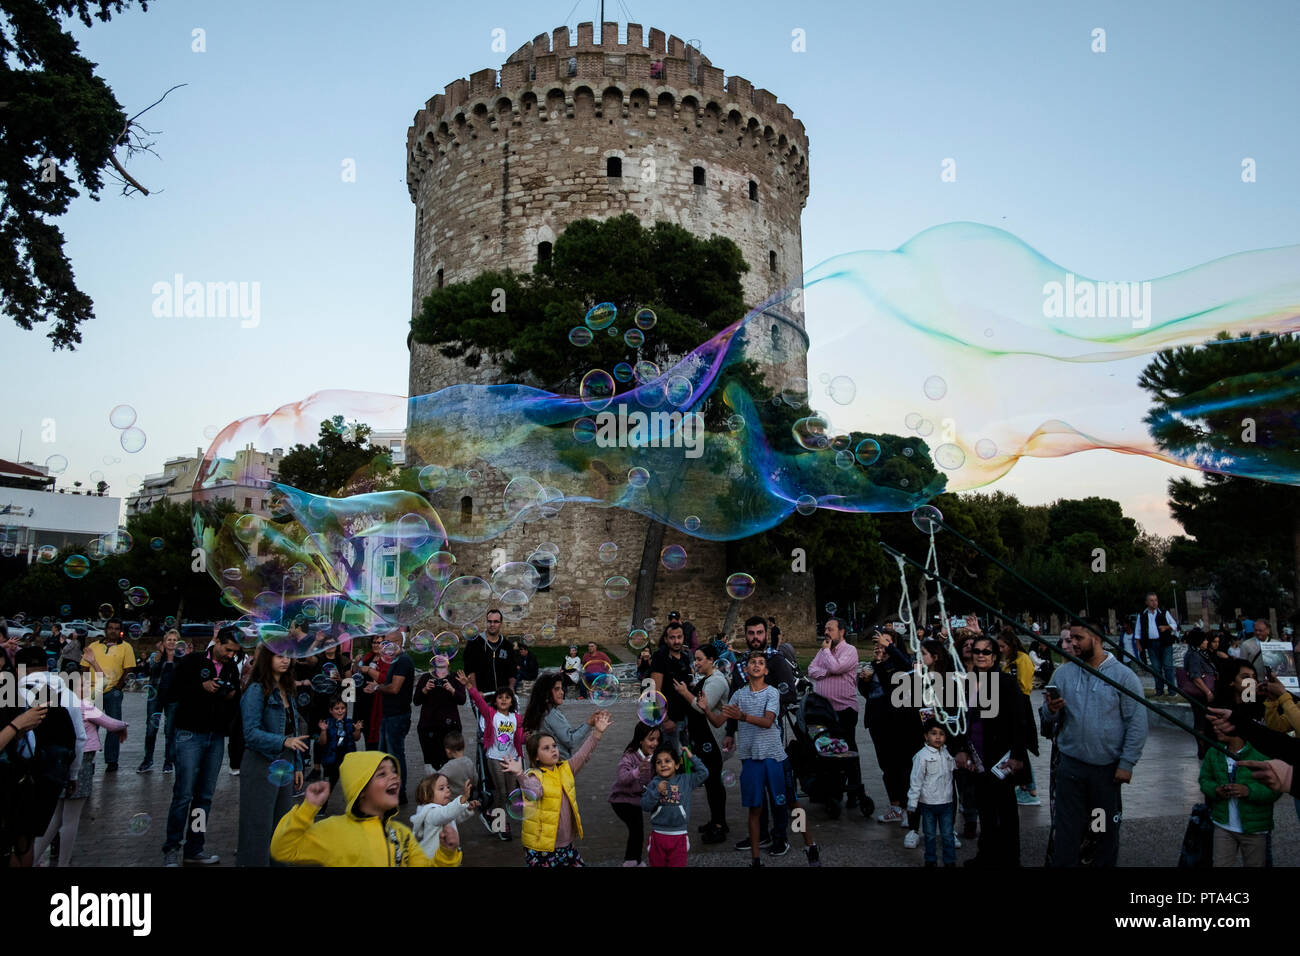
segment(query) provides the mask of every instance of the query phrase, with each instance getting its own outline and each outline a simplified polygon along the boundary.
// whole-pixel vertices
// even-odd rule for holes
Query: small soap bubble
[[[434,653],[450,660],[457,655],[461,641],[454,632],[444,631],[435,636],[431,645]]]
[[[612,371],[614,378],[621,383],[628,383],[633,379],[634,375],[633,367],[628,362],[620,362],[614,366]]]
[[[152,821],[151,817],[148,813],[140,812],[133,815],[128,819],[127,826],[127,831],[130,836],[140,836],[146,833],[150,828]]]
[[[881,446],[877,440],[868,438],[859,442],[854,452],[855,457],[859,463],[865,466],[869,466],[875,463],[879,459],[881,452]]]
[[[934,423],[928,419],[922,419],[916,429],[919,435],[925,437],[931,435],[934,430]]]
[[[643,467],[637,466],[630,469],[628,473],[628,484],[633,487],[640,488],[644,487],[649,483],[650,477],[648,470]]]
[[[634,367],[634,376],[638,382],[643,384],[650,382],[659,377],[660,373],[659,367],[653,362],[647,360],[643,360],[636,363]]]
[[[111,619],[114,615],[114,609],[112,605],[108,603],[103,603],[98,608],[97,612],[99,620],[106,620]]]
[[[581,399],[586,407],[594,411],[600,411],[607,407],[613,399],[616,389],[613,377],[607,372],[601,369],[593,369],[585,374],[580,383],[579,394]]]
[[[797,512],[802,515],[811,515],[818,509],[818,503],[816,498],[809,494],[805,494],[796,499],[795,507]]]
[[[150,541],[150,548],[154,551],[161,551],[165,545],[164,539],[160,537],[153,537]]]
[[[437,491],[446,485],[448,476],[445,468],[435,464],[431,464],[423,466],[418,474],[418,479],[421,489],[425,491]]]
[[[730,575],[726,580],[726,591],[731,598],[737,600],[743,600],[752,596],[755,590],[755,579],[746,572],[738,572]]]
[[[120,437],[120,443],[122,448],[129,453],[136,453],[140,451],[145,447],[147,440],[146,434],[139,428],[134,426],[123,431]]]
[[[540,634],[543,640],[551,640],[555,637],[556,631],[556,625],[553,623],[545,623],[540,630]]]
[[[605,673],[595,676],[590,682],[588,687],[591,700],[598,705],[607,705],[615,703],[618,699],[619,693],[619,680],[611,673]]]
[[[839,375],[830,380],[825,393],[836,403],[842,405],[849,405],[856,396],[856,384],[849,376]]]
[[[598,557],[601,562],[607,564],[611,564],[617,559],[618,545],[612,542],[603,542],[598,549]]]
[[[733,770],[727,769],[722,772],[721,779],[725,787],[729,788],[733,788],[737,785],[738,781],[737,775]]]
[[[991,459],[997,455],[997,446],[991,439],[984,438],[978,440],[975,446],[975,450],[978,457],[984,460]]]
[[[648,308],[643,308],[638,311],[634,318],[634,324],[639,330],[648,331],[654,327],[657,321],[657,317],[654,311]]]
[[[623,336],[625,344],[631,348],[639,348],[644,344],[645,338],[644,333],[639,329],[634,328],[626,331]]]
[[[586,327],[580,326],[575,326],[569,331],[568,338],[571,344],[577,347],[585,347],[591,344],[594,338],[592,331]]]
[[[604,588],[604,592],[607,598],[613,600],[619,600],[625,598],[630,590],[630,583],[626,577],[619,575],[608,577],[605,583]]]
[[[111,425],[116,429],[123,430],[129,428],[134,425],[137,417],[136,411],[132,406],[125,404],[121,404],[112,408],[109,414],[109,420]]]
[[[697,532],[701,526],[701,520],[698,516],[692,515],[688,515],[684,520],[683,525],[686,531],[691,532]]]
[[[597,431],[597,426],[594,420],[590,418],[581,418],[574,422],[572,429],[573,435],[575,440],[580,443],[586,444],[594,441]]]
[[[667,701],[663,694],[658,692],[649,692],[642,695],[638,700],[637,712],[639,721],[649,726],[659,726],[667,715]]]
[[[427,653],[432,649],[434,638],[434,634],[430,631],[426,629],[421,629],[414,634],[410,641],[411,650],[417,653]]]
[[[690,380],[682,376],[673,376],[667,381],[666,392],[668,401],[675,407],[683,407],[689,403],[693,394],[693,388]]]
[[[674,544],[662,548],[660,559],[664,568],[670,571],[681,571],[687,564],[687,553],[684,547]]]
[[[913,524],[923,533],[928,534],[941,530],[940,522],[944,519],[940,510],[932,505],[923,505],[913,510],[912,515]]]
[[[826,613],[829,615],[834,616],[838,608],[836,603],[832,602],[828,602],[825,606]]]
[[[584,321],[586,327],[594,331],[606,329],[617,320],[617,307],[611,302],[602,302],[592,307],[586,314]]]
[[[50,564],[57,560],[59,553],[58,548],[52,545],[47,544],[41,546],[37,551],[36,558],[37,562],[43,564]]]
[[[947,470],[955,470],[964,466],[966,459],[965,453],[958,445],[951,443],[942,443],[935,449],[934,458],[936,464]]]
[[[631,631],[627,641],[629,648],[638,652],[648,646],[649,639],[647,630],[639,628]]]
[[[286,760],[276,760],[271,763],[267,775],[268,782],[277,787],[283,787],[292,783],[294,778],[294,764]]]
[[[904,419],[905,426],[910,430],[914,430],[918,427],[922,420],[922,416],[918,413],[912,412],[906,415]]]
[[[945,379],[937,375],[933,375],[925,379],[923,386],[923,391],[927,398],[937,401],[945,397],[947,393],[948,387]]]

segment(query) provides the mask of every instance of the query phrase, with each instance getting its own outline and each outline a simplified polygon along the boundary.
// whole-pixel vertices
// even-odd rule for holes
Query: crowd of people
[[[865,662],[841,618],[829,617],[805,673],[769,618],[746,619],[743,648],[704,639],[677,612],[634,663],[644,700],[607,787],[611,814],[627,829],[624,866],[682,866],[690,857],[692,793],[702,787],[709,814],[697,831],[705,845],[732,839],[727,805],[740,797],[735,846],[756,866],[787,853],[796,830],[809,865],[821,865],[821,852],[807,814],[791,828],[801,798],[833,820],[848,810],[898,828],[925,866],[954,866],[962,839],[978,841],[969,867],[1020,866],[1020,807],[1042,804],[1029,756],[1050,743],[1048,866],[1116,865],[1124,784],[1130,783],[1148,736],[1148,708],[1135,656],[1153,668],[1158,699],[1177,692],[1192,699],[1214,865],[1263,864],[1270,858],[1273,803],[1293,788],[1300,706],[1262,660],[1269,625],[1255,620],[1246,639],[1192,629],[1177,663],[1178,627],[1153,594],[1135,620],[1128,654],[1108,651],[1101,623],[1080,618],[1049,644],[1036,625],[1027,649],[1015,627],[985,628],[973,617],[920,630],[914,656],[905,626],[874,628]],[[616,719],[599,705],[574,725],[563,707],[571,693],[583,698],[614,662],[596,642],[570,647],[559,668],[542,671],[532,650],[505,637],[501,612],[492,609],[458,661],[434,654],[428,670],[418,674],[402,628],[357,647],[310,633],[308,622],[295,619],[284,647],[261,643],[248,653],[246,636],[234,626],[215,627],[209,646],[187,649],[173,628],[139,661],[116,618],[105,623],[103,639],[84,645],[75,632],[30,641],[0,640],[0,669],[18,682],[21,697],[0,707],[0,856],[9,865],[69,865],[101,754],[104,774],[118,772],[119,746],[132,731],[122,720],[122,687],[129,674],[145,682],[145,749],[137,774],[154,772],[157,736],[164,735],[162,772],[174,776],[162,853],[164,867],[219,862],[204,844],[217,780],[225,762],[239,778],[237,865],[458,865],[464,856],[459,826],[477,818],[494,839],[521,842],[529,867],[583,866],[577,780]],[[859,722],[871,739],[885,797],[877,813],[858,758]],[[406,743],[414,724],[423,767],[408,766]],[[1029,695],[1040,684],[1045,692],[1036,712]],[[724,768],[730,757],[739,759],[739,775]]]

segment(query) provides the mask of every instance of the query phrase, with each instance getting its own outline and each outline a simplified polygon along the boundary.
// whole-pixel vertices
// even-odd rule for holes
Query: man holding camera
[[[165,867],[181,866],[182,846],[184,863],[218,863],[219,857],[204,850],[209,811],[224,756],[224,746],[238,702],[240,684],[238,668],[234,661],[241,633],[234,627],[224,627],[219,630],[212,644],[205,652],[185,655],[176,666],[167,703],[175,702],[176,758],[173,798],[168,815],[166,841],[163,848]]]

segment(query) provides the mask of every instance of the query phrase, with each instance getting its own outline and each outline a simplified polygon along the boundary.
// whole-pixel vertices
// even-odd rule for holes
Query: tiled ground
[[[133,730],[122,752],[120,772],[104,776],[101,755],[94,795],[85,811],[80,839],[71,862],[75,866],[156,866],[162,863],[161,846],[173,778],[156,771],[145,776],[134,773],[143,751],[144,697],[129,693],[123,710]],[[1195,743],[1177,729],[1159,725],[1153,729],[1132,784],[1124,789],[1125,816],[1120,863],[1127,866],[1172,866],[1176,863],[1188,810],[1198,798]],[[606,801],[615,766],[635,719],[634,703],[623,701],[611,707],[617,720],[577,781],[586,834],[580,848],[589,865],[621,864],[625,832]],[[810,811],[810,823],[827,865],[909,866],[921,864],[921,851],[904,849],[902,828],[865,821],[856,811],[830,823],[819,808]],[[209,823],[208,848],[222,856],[221,866],[233,865],[238,813],[238,782],[227,769],[223,770]],[[502,843],[472,821],[462,826],[466,866],[515,866],[523,862],[520,842]],[[1285,796],[1275,807],[1274,853],[1276,865],[1300,864],[1299,826],[1292,800]],[[1022,862],[1039,866],[1046,846],[1048,808],[1021,808]],[[706,847],[697,841],[691,852],[692,866],[744,866],[748,854],[736,853],[729,843]],[[859,731],[864,779],[875,800],[883,802],[883,790],[871,747],[864,731]],[[1048,774],[1048,744],[1044,740],[1033,766],[1045,799]],[[728,815],[736,840],[743,820],[738,789],[731,789]],[[128,819],[143,811],[154,820],[148,831],[139,837],[128,833]],[[574,724],[591,713],[591,703],[571,700],[564,708]],[[414,769],[423,766],[413,733],[408,739],[408,760]],[[798,850],[769,864],[783,866],[807,865]],[[694,802],[694,827],[708,816],[702,791]],[[973,844],[958,850],[960,860],[974,854]],[[470,727],[468,707],[461,718]],[[337,810],[340,802],[336,795],[330,807]],[[161,739],[156,767],[161,768]]]

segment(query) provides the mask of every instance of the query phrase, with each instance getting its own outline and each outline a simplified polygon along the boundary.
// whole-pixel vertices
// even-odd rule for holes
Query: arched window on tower
[[[620,157],[607,157],[607,177],[614,178],[622,178],[622,161]]]
[[[463,496],[460,501],[460,518],[462,526],[470,524],[473,516],[473,510],[472,497],[468,496]]]
[[[538,243],[537,250],[539,264],[545,264],[550,262],[552,253],[552,243],[547,241]]]
[[[758,185],[756,181],[750,180],[748,184],[749,192],[749,199],[754,202],[758,202]]]
[[[773,272],[777,271],[777,253],[773,250],[769,250],[769,270]]]
[[[705,186],[705,170],[703,166],[693,166],[693,185],[698,186]]]
[[[444,287],[444,270],[440,267],[436,272],[436,288],[440,289]]]
[[[774,323],[770,330],[771,344],[774,351],[779,351],[781,347],[779,324]]]

